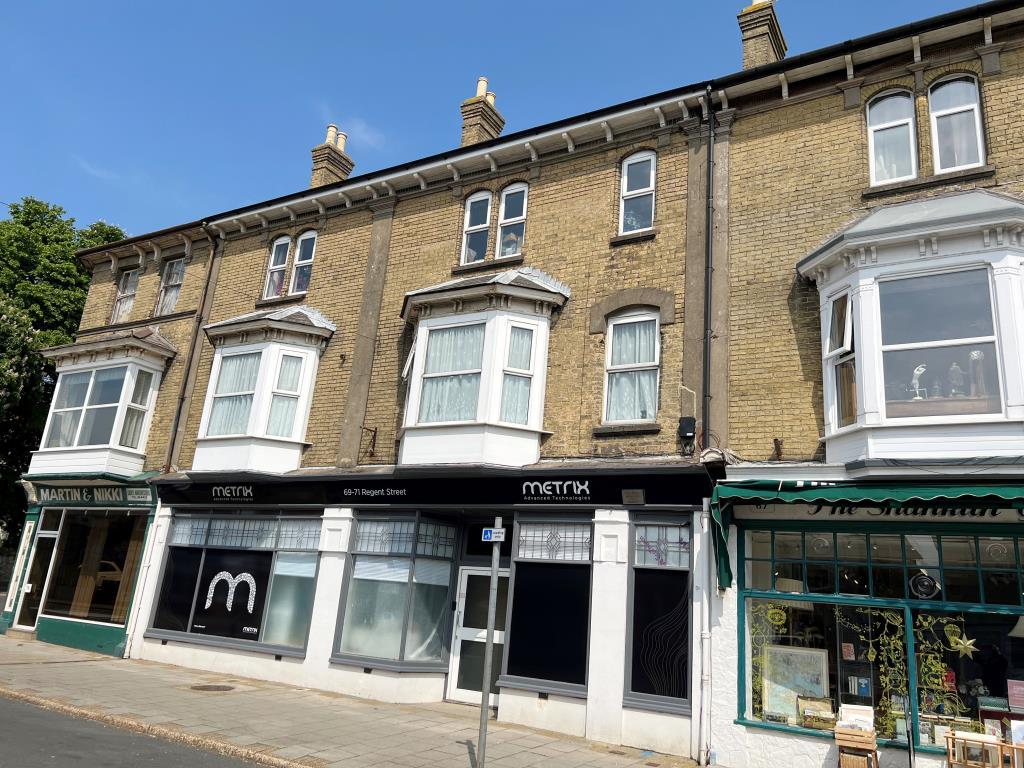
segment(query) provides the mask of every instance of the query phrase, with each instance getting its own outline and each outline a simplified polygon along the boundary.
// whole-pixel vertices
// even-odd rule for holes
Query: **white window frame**
[[[286,350],[282,350],[276,361],[276,365],[270,377],[270,404],[267,410],[267,419],[263,429],[265,433],[269,433],[270,419],[273,402],[275,396],[288,398],[296,400],[296,407],[290,434],[285,436],[273,435],[273,437],[282,437],[286,439],[295,439],[295,427],[300,415],[299,404],[302,394],[303,374],[306,367],[306,360],[305,356],[294,354]],[[285,357],[296,357],[300,359],[300,370],[296,390],[279,389],[278,382]]]
[[[518,182],[505,187],[501,192],[499,211],[497,235],[495,246],[495,260],[516,258],[522,256],[522,245],[525,241],[527,211],[529,192],[528,183]],[[523,233],[519,249],[516,253],[504,255],[501,253],[502,231],[504,227],[513,225],[523,223]],[[506,218],[506,200],[509,195],[518,192],[523,192],[523,203],[522,216]]]
[[[625,235],[650,231],[654,226],[656,210],[657,156],[656,152],[649,150],[642,150],[627,157],[621,162],[619,208],[619,224],[618,231],[620,235]],[[651,195],[651,226],[625,231],[624,210],[626,200]],[[651,160],[650,185],[641,189],[627,191],[628,165],[648,160]]]
[[[426,329],[422,346],[423,353],[416,384],[417,398],[417,409],[415,415],[415,424],[434,426],[440,425],[475,423],[480,421],[481,403],[485,400],[483,388],[484,382],[484,372],[487,360],[488,330],[486,321],[453,322],[443,325],[433,326]],[[428,422],[420,420],[419,411],[419,404],[422,400],[423,387],[427,379],[449,377],[476,373],[480,375],[480,381],[474,418],[464,420]],[[484,326],[484,347],[481,356],[481,366],[477,368],[430,373],[425,372],[426,357],[429,346],[429,335],[433,332],[458,327],[470,327],[473,326]]]
[[[986,151],[982,128],[980,107],[981,95],[980,81],[976,77],[961,73],[942,78],[930,86],[928,92],[934,170],[936,174],[947,173],[984,166],[986,159]],[[973,112],[978,153],[978,162],[946,168],[940,167],[940,161],[938,127],[938,118],[963,112]],[[942,86],[957,80],[966,80],[972,82],[975,88],[976,98],[973,104],[959,106],[937,111],[933,109],[931,105],[934,92]]]
[[[154,410],[155,396],[159,389],[161,376],[159,370],[123,359],[103,366],[95,366],[87,363],[59,369],[57,386],[60,387],[60,377],[66,374],[87,373],[91,374],[83,405],[79,407],[55,409],[57,389],[54,390],[54,398],[51,402],[38,451],[42,453],[112,449],[143,455]],[[129,406],[136,409],[142,409],[130,401],[140,369],[152,375],[138,447],[134,448],[120,445],[125,413]],[[108,442],[104,444],[77,445],[85,420],[85,412],[89,409],[112,407],[116,405],[117,410]],[[100,371],[121,367],[127,368],[118,402],[94,406],[87,405],[95,379],[95,374]],[[82,411],[75,433],[74,445],[45,447],[55,412]]]
[[[858,414],[853,414],[853,421],[846,425],[839,425],[838,366],[853,360],[856,371],[857,357],[853,336],[854,332],[853,316],[854,318],[853,292],[846,287],[828,297],[825,307],[825,316],[827,324],[826,332],[822,334],[822,348],[823,370],[827,372],[827,380],[826,384],[829,388],[831,400],[830,414],[833,431],[850,428],[857,425]],[[830,349],[835,303],[845,297],[846,303],[845,320],[842,343],[835,349]],[[854,386],[859,409],[860,397],[856,380]]]
[[[263,299],[270,299],[277,298],[282,295],[279,293],[270,294],[271,279],[276,272],[284,272],[284,277],[281,284],[282,292],[286,284],[288,263],[291,249],[291,237],[286,235],[275,239],[271,245],[270,252],[268,258],[268,266],[264,284]],[[275,266],[274,259],[277,247],[282,244],[286,244],[285,257],[283,263]]]
[[[917,178],[918,172],[917,142],[915,112],[915,101],[913,93],[902,89],[895,89],[886,91],[877,95],[868,102],[865,111],[865,115],[868,132],[868,145],[871,186],[881,186]],[[911,162],[911,173],[905,176],[882,180],[877,178],[877,170],[875,160],[875,134],[881,131],[902,126],[909,125],[909,147]],[[871,107],[888,98],[899,95],[910,96],[911,116],[875,125],[871,124]]]
[[[645,308],[635,308],[609,318],[607,324],[605,358],[604,389],[602,404],[601,423],[609,425],[618,424],[637,424],[656,423],[660,409],[660,367],[661,363],[660,352],[661,343],[660,326],[660,316],[658,312]],[[610,374],[630,371],[649,370],[656,370],[655,393],[656,401],[654,414],[650,419],[611,420],[607,419],[608,397]],[[612,365],[612,355],[615,329],[619,326],[651,320],[655,322],[655,339],[654,362]]]
[[[289,295],[296,295],[305,294],[307,290],[297,291],[295,287],[298,268],[301,266],[309,266],[310,270],[310,282],[311,284],[312,270],[314,261],[317,242],[317,232],[314,230],[308,230],[300,235],[296,241],[289,285]],[[300,261],[300,257],[302,248],[302,243],[308,239],[313,239],[313,245],[308,259]]]
[[[489,239],[489,232],[493,210],[493,194],[489,191],[479,191],[465,198],[464,211],[464,218],[461,249],[460,263],[464,265],[480,263],[486,260],[490,245],[489,241],[483,252],[483,256],[475,261],[467,261],[469,235],[482,231],[486,231]],[[481,200],[487,200],[488,207],[484,225],[469,226],[472,203]]]
[[[995,291],[992,264],[985,262],[973,262],[950,267],[880,275],[875,281],[878,288],[886,282],[985,269],[988,279],[990,310],[992,314],[993,334],[989,336],[944,339],[936,341],[887,344],[882,343],[882,314],[880,290],[873,311],[878,330],[875,362],[877,373],[876,390],[883,423],[892,424],[929,424],[1004,420],[1006,412],[1006,382],[1002,356],[1003,351],[1000,336],[1000,314]],[[1000,402],[1000,410],[992,413],[976,414],[954,414],[938,416],[890,416],[886,410],[884,352],[959,346],[965,346],[981,343],[992,343],[996,354],[997,382],[996,389]]]
[[[138,279],[141,267],[126,269],[118,276],[117,290],[111,314],[111,324],[126,322],[132,311],[138,288]],[[135,287],[129,291],[128,287],[131,275],[135,275]]]
[[[421,320],[414,344],[408,383],[408,394],[403,423],[406,428],[460,427],[485,424],[493,424],[508,428],[538,432],[542,431],[549,324],[515,312],[498,310],[471,313],[454,317],[428,318]],[[486,324],[485,330],[479,393],[475,421],[419,422],[419,411],[423,385],[428,335],[433,330],[479,324]],[[527,424],[504,422],[500,420],[503,377],[506,370],[522,376],[523,371],[507,369],[507,355],[513,326],[533,330],[533,344],[531,352],[531,385]],[[454,375],[453,371],[437,375]]]
[[[534,396],[534,376],[538,337],[538,332],[535,325],[514,320],[510,320],[507,324],[507,329],[504,342],[502,346],[501,369],[497,388],[498,404],[496,420],[500,423],[516,426],[523,426],[532,422],[531,413],[535,405],[536,400]],[[504,381],[506,375],[529,379],[530,385],[530,395],[527,412],[527,418],[525,423],[504,421],[500,418],[504,392]],[[511,367],[508,362],[511,349],[512,332],[514,328],[529,330],[531,334],[531,340],[530,359],[528,368],[522,369]]]
[[[304,441],[318,365],[318,355],[315,349],[293,344],[271,342],[218,348],[215,354],[199,429],[200,441],[237,440],[246,438],[291,443],[300,443]],[[244,432],[212,436],[208,434],[217,385],[224,357],[252,353],[260,353],[261,357],[255,385],[248,423]],[[271,404],[281,360],[284,355],[303,358],[297,407],[291,438],[267,434]],[[223,393],[219,397],[251,393],[245,392]]]
[[[180,263],[184,266],[185,256],[179,257],[166,260],[162,266],[160,287],[154,316],[162,316],[173,313],[180,298],[180,293],[184,280],[184,269],[182,269],[181,280],[178,282],[169,282],[169,276],[173,274],[172,265]],[[163,306],[168,288],[178,287],[178,293],[175,297],[174,302],[165,312]]]

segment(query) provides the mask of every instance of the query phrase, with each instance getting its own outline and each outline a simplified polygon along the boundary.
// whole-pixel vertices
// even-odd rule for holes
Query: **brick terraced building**
[[[730,765],[817,765],[836,757],[830,728],[860,712],[875,727],[885,764],[903,763],[911,740],[922,763],[938,765],[945,733],[1016,718],[1006,679],[1024,679],[1018,513],[1024,383],[1018,344],[1023,307],[1018,119],[1024,52],[1024,3],[997,1],[791,58],[771,1],[742,10],[743,71],[508,135],[485,79],[463,104],[459,148],[358,177],[336,126],[314,150],[311,188],[82,253],[95,274],[76,343],[50,351],[61,375],[46,433],[25,480],[31,510],[2,626],[80,647],[398,702],[479,701],[486,683],[500,719]],[[499,516],[510,534],[501,549],[496,663],[483,670],[489,551],[480,533]]]

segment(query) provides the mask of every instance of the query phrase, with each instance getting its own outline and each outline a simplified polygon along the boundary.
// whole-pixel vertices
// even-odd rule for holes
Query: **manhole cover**
[[[191,691],[192,690],[204,692],[225,692],[234,690],[234,686],[215,684],[202,684],[190,686]]]

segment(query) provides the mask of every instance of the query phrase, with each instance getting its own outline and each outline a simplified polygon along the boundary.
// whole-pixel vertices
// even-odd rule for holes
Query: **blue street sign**
[[[492,543],[505,541],[505,528],[484,528],[482,532],[482,541]]]

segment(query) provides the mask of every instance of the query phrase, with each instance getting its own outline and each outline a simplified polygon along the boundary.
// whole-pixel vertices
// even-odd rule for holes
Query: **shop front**
[[[601,739],[689,754],[693,676],[690,670],[695,562],[701,551],[692,520],[710,494],[708,474],[698,465],[668,467],[503,469],[468,468],[284,475],[190,473],[156,480],[161,506],[133,656],[302,685],[393,702],[453,701],[478,704],[486,684],[500,719]],[[483,664],[492,545],[481,536],[500,517],[507,534],[501,545],[494,664],[488,671]]]
[[[152,493],[144,478],[136,478],[136,482],[115,484],[112,478],[98,477],[23,483],[29,496],[29,506],[12,579],[0,621],[0,630],[29,633],[39,640],[117,656],[124,655],[135,593],[149,526],[153,516]]]
[[[719,485],[713,507],[723,525],[719,541],[719,577],[724,588],[735,569],[735,588],[724,592],[722,627],[715,634],[715,678],[736,680],[735,689],[716,686],[712,746],[724,765],[820,765],[836,758],[832,731],[837,723],[854,716],[872,721],[885,765],[906,765],[912,743],[918,765],[941,765],[945,752],[945,736],[952,731],[989,733],[1007,741],[1024,725],[1024,613],[1021,559],[1024,554],[1024,518],[1020,510],[1024,487],[1007,485],[801,483],[768,481]]]

